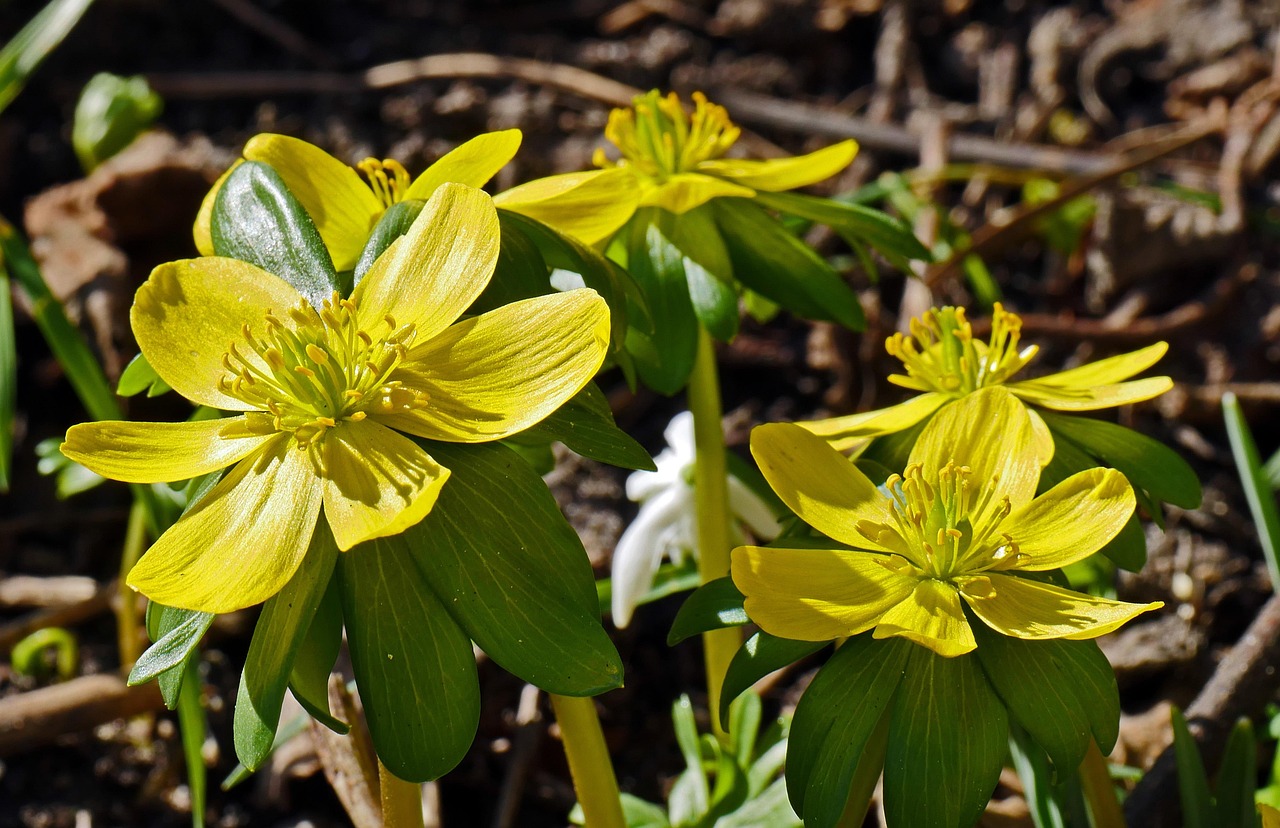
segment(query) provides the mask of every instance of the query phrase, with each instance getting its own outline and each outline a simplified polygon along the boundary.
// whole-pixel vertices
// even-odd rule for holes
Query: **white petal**
[[[760,541],[768,541],[774,539],[781,531],[781,527],[772,512],[763,500],[741,481],[731,475],[728,479],[728,493],[730,509],[733,514],[750,529],[755,538]]]
[[[655,458],[656,471],[636,471],[628,477],[626,483],[626,495],[631,501],[640,502],[646,500],[664,489],[683,484],[683,472],[685,463],[669,448],[659,453]]]
[[[693,414],[689,411],[683,411],[674,416],[664,431],[664,436],[669,446],[686,464],[694,462],[696,455]]]
[[[644,503],[634,520],[619,539],[614,551],[611,570],[612,614],[615,625],[621,629],[628,624],[638,601],[651,587],[664,552],[661,540],[680,518],[685,507],[676,492],[669,490]]]

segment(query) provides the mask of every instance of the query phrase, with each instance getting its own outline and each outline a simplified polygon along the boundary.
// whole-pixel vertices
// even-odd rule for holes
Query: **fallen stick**
[[[0,699],[0,756],[9,756],[45,745],[64,735],[88,731],[97,726],[119,718],[125,718],[162,708],[163,700],[155,681],[130,688],[121,677],[110,674],[98,674],[76,678],[64,683],[25,692]]]
[[[98,584],[94,579],[83,576],[58,576],[46,577],[15,575],[0,579],[0,609],[62,607],[92,599],[98,591]]]

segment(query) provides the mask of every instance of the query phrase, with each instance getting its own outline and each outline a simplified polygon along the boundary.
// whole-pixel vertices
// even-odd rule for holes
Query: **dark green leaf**
[[[1251,723],[1247,718],[1241,718],[1236,723],[1229,736],[1217,777],[1215,792],[1216,807],[1213,824],[1225,828],[1255,828],[1258,822],[1255,801],[1255,792],[1257,781],[1257,746]]]
[[[1174,707],[1171,714],[1174,737],[1173,743],[1178,777],[1178,785],[1182,808],[1183,828],[1219,828],[1214,820],[1214,803],[1205,769],[1196,743],[1187,727],[1182,711]]]
[[[130,362],[122,373],[117,384],[117,395],[124,397],[134,396],[145,391],[148,397],[154,397],[167,392],[172,389],[158,375],[142,353],[138,353]]]
[[[460,761],[472,743],[478,723],[480,704],[478,679],[470,641],[441,604],[412,563],[413,553],[403,535],[366,542],[339,557],[343,610],[353,668],[375,749],[383,764],[396,776],[407,781],[424,781],[442,776]]]
[[[74,112],[72,132],[72,144],[83,169],[87,173],[128,146],[153,123],[160,113],[163,105],[161,98],[151,89],[144,76],[124,77],[104,72],[94,75],[82,90]]]
[[[16,342],[12,309],[10,279],[0,253],[0,494],[9,492],[12,459],[14,422],[16,408],[17,365]]]
[[[799,216],[828,226],[854,241],[868,244],[892,259],[902,262],[910,260],[931,261],[932,257],[928,249],[921,243],[907,223],[883,212],[860,204],[838,201],[795,193],[775,193],[759,192],[755,200],[766,207],[785,213]]]
[[[833,655],[807,689],[795,710],[789,741],[786,776],[790,802],[809,828],[829,828],[836,825],[846,805],[853,776],[864,748],[897,693],[910,652],[918,647],[899,637],[877,641],[868,633],[848,639]],[[922,825],[927,824],[906,822],[901,825]]]
[[[1144,489],[1157,499],[1187,509],[1199,507],[1202,495],[1200,483],[1193,469],[1176,453],[1159,442],[1135,431],[1097,419],[1053,413],[1037,409],[1054,435],[1056,444],[1060,438],[1066,438],[1099,461],[1098,465],[1117,469],[1125,475],[1134,487]]]
[[[145,651],[132,668],[128,681],[129,685],[138,685],[157,677],[167,705],[172,710],[177,703],[185,664],[197,650],[197,645],[213,621],[215,614],[162,606],[154,601],[147,606],[147,626],[154,643]]]
[[[407,233],[425,205],[424,201],[417,199],[398,202],[387,209],[375,226],[353,270],[351,290],[358,285],[373,264],[392,243]]]
[[[650,212],[642,212],[628,227],[628,270],[635,280],[650,312],[651,333],[634,325],[627,330],[626,347],[634,358],[640,378],[647,385],[663,394],[671,395],[683,388],[692,369],[696,350],[699,322],[692,306],[681,254],[665,237],[655,222],[657,218]]]
[[[885,764],[884,803],[889,825],[967,828],[977,822],[994,791],[1007,750],[1008,720],[1006,710],[988,681],[977,658],[971,654],[946,659],[923,647],[911,645],[913,652],[894,704]]]
[[[622,669],[619,656],[601,625],[592,570],[579,537],[566,521],[542,479],[508,448],[494,444],[462,445],[429,442],[425,448],[453,473],[429,515],[403,536],[420,571],[453,618],[494,661],[517,676],[552,693],[571,696],[593,695],[622,685]]]
[[[245,261],[279,277],[290,284],[315,307],[319,308],[340,286],[331,258],[312,220],[275,170],[260,162],[246,161],[233,170],[219,190],[212,214],[211,233],[215,254]]]
[[[31,75],[43,61],[63,40],[75,26],[93,0],[52,0],[29,21],[0,51],[0,111],[4,110],[23,88]]]
[[[651,456],[639,443],[617,427],[607,401],[595,383],[589,383],[584,389],[539,424],[521,434],[519,438],[560,442],[579,455],[626,469],[653,471],[656,467]]]
[[[663,235],[680,253],[693,310],[704,327],[717,339],[728,341],[737,333],[739,321],[738,290],[734,280],[730,257],[707,204],[677,216],[661,210]]]
[[[715,219],[731,257],[734,275],[739,282],[773,300],[794,313],[807,318],[837,322],[853,330],[865,329],[865,318],[856,294],[814,251],[788,232],[759,206],[744,199],[722,198],[712,201]]]
[[[201,702],[202,695],[198,663],[192,659],[183,668],[184,674],[177,700],[178,719],[190,796],[193,828],[203,828],[206,800],[207,776],[203,755],[203,749],[208,730],[207,721]]]
[[[327,524],[323,523],[313,534],[310,546],[299,568],[281,591],[266,601],[259,617],[242,672],[233,721],[233,733],[237,757],[249,770],[256,770],[269,754],[274,739],[286,687],[294,660],[332,576],[337,556],[337,547]]]
[[[499,212],[501,238],[498,259],[493,276],[483,292],[471,306],[470,313],[482,313],[524,299],[551,293],[553,289],[549,279],[549,268],[536,244],[514,221],[506,218],[507,213]]]
[[[694,635],[714,630],[744,625],[750,622],[743,607],[744,597],[729,577],[725,576],[706,583],[690,595],[681,607],[673,623],[667,639],[668,646],[673,646]]]
[[[345,735],[349,730],[349,725],[332,716],[328,699],[328,681],[340,649],[342,640],[342,617],[339,579],[331,577],[327,588],[313,617],[294,659],[289,681],[290,690],[301,705],[312,717],[333,731]]]
[[[1058,648],[1057,657],[1063,664],[1061,674],[1089,716],[1090,729],[1096,742],[1104,755],[1109,753],[1115,745],[1119,734],[1120,714],[1120,700],[1114,672],[1108,660],[1094,641],[1071,642],[1078,646]]]
[[[1025,799],[1035,828],[1069,828],[1059,801],[1060,793],[1053,781],[1055,774],[1047,755],[1015,721],[1010,721],[1010,754],[1013,766],[1023,786]]]
[[[798,641],[776,637],[761,631],[748,638],[734,656],[727,669],[721,692],[719,713],[722,723],[726,720],[730,704],[759,680],[770,673],[808,656],[831,643]]]
[[[1268,568],[1273,587],[1280,588],[1280,513],[1277,509],[1276,498],[1262,465],[1258,449],[1234,394],[1229,393],[1223,396],[1222,403],[1228,436],[1237,468]]]

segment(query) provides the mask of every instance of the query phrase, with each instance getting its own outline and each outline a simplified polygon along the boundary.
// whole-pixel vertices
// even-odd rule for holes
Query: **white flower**
[[[688,553],[697,556],[697,518],[693,482],[696,450],[692,414],[687,411],[675,415],[664,432],[668,447],[655,457],[656,472],[635,472],[627,478],[626,489],[628,498],[641,504],[637,516],[618,541],[612,558],[612,617],[617,628],[626,627],[640,599],[649,591],[664,555],[679,565]],[[737,478],[728,475],[729,507],[734,519],[731,523],[738,544],[744,541],[743,526],[759,541],[772,540],[780,531],[780,526],[766,503]]]

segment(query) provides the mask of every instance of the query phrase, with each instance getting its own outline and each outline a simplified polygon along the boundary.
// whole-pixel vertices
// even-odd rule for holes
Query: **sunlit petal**
[[[1007,494],[1015,505],[1030,500],[1034,494],[1040,473],[1033,426],[1024,406],[1004,388],[996,386],[978,390],[941,409],[925,427],[910,454],[910,463],[921,463],[925,469],[941,469],[951,462],[971,468],[974,485],[992,488],[996,498]]]
[[[459,318],[488,284],[497,261],[500,233],[496,212],[488,195],[477,189],[447,182],[438,187],[406,234],[397,240],[375,261],[352,295],[361,318],[370,329],[381,325],[388,315],[399,325],[415,324],[419,344],[431,339]]]
[[[416,524],[429,513],[450,473],[414,442],[377,423],[362,421],[345,423],[329,432],[315,451],[324,483],[324,513],[340,550],[345,551],[364,541],[396,534]]]
[[[952,398],[935,391],[919,395],[899,404],[878,410],[822,420],[797,423],[801,427],[814,434],[821,436],[840,452],[853,447],[871,437],[902,431],[915,425],[931,415]]]
[[[678,173],[667,177],[660,185],[643,187],[640,196],[640,206],[652,206],[661,207],[675,214],[687,212],[715,198],[728,197],[753,198],[756,192],[751,188],[699,173]]]
[[[1055,410],[1066,411],[1088,411],[1125,405],[1148,400],[1165,393],[1173,387],[1173,382],[1168,376],[1148,378],[1110,385],[1102,385],[1085,388],[1074,386],[1052,384],[1044,380],[1011,384],[1009,390],[1031,403]]]
[[[494,205],[542,222],[589,245],[594,245],[609,238],[636,212],[640,195],[640,187],[633,173],[625,168],[612,168],[604,170],[577,172],[543,178],[515,187],[494,197]]]
[[[762,472],[775,492],[802,520],[827,535],[851,546],[886,551],[892,551],[857,531],[859,520],[880,524],[890,520],[890,502],[862,472],[820,438],[792,423],[765,424],[754,429],[751,436],[751,450]]]
[[[514,157],[521,143],[522,135],[519,129],[509,129],[479,135],[463,143],[440,158],[415,179],[404,195],[405,199],[427,200],[441,184],[450,182],[478,188],[483,186]]]
[[[458,323],[411,352],[410,358],[392,377],[430,395],[426,408],[402,414],[377,415],[379,420],[407,432],[434,439],[462,442],[479,442],[503,438],[541,421],[584,387],[602,363],[609,342],[609,309],[593,290],[583,289],[522,300]]]
[[[854,140],[847,140],[809,154],[785,158],[761,160],[718,159],[701,162],[696,169],[700,172],[724,178],[753,189],[771,192],[779,192],[807,186],[828,179],[846,168],[857,154],[858,146]]]
[[[1089,363],[1079,367],[1048,375],[1033,381],[1063,387],[1090,388],[1098,386],[1119,383],[1149,368],[1161,359],[1167,351],[1168,347],[1163,341],[1138,350]]]
[[[735,549],[732,554],[732,579],[745,598],[747,615],[767,633],[795,640],[824,641],[857,634],[871,628],[896,604],[907,598],[914,589],[915,579],[901,574],[886,566],[887,557],[871,553],[835,550],[763,548],[746,546]]]
[[[297,305],[301,298],[296,290],[280,278],[244,262],[226,258],[208,257],[161,264],[138,290],[131,312],[132,329],[144,355],[157,373],[169,385],[189,400],[216,408],[240,411],[250,410],[252,406],[219,391],[219,380],[229,374],[222,361],[232,343],[244,343],[242,331],[246,326],[256,337],[264,330],[269,309],[281,315]]]
[[[289,435],[279,435],[257,454],[241,461],[180,520],[165,532],[129,573],[128,584],[162,605],[223,614],[257,604],[277,593],[296,571],[309,545],[321,504],[321,490],[306,453],[295,449]]]
[[[184,480],[222,469],[248,455],[274,435],[252,434],[245,430],[243,417],[172,423],[107,421],[75,425],[67,432],[66,441],[60,447],[62,454],[105,477],[129,483],[152,483]]]
[[[1090,596],[1036,581],[992,572],[989,576],[958,579],[966,602],[984,623],[1003,634],[1027,640],[1062,638],[1075,639],[1094,638],[1116,629],[1139,614],[1162,607],[1164,602],[1134,604]]]
[[[875,627],[874,637],[881,639],[895,636],[903,637],[922,645],[945,657],[954,657],[974,650],[977,646],[971,629],[963,611],[958,591],[953,585],[929,578],[915,580],[915,588],[909,595],[886,612]]]
[[[263,162],[274,168],[312,219],[333,259],[334,267],[341,272],[354,266],[376,221],[385,208],[355,170],[312,144],[292,137],[274,134],[259,134],[245,145],[244,156],[247,160]]]
[[[1123,474],[1112,469],[1093,468],[1073,475],[1030,502],[1014,510],[1000,527],[1014,537],[1019,552],[1029,560],[1016,568],[1031,571],[1057,569],[1083,559],[1100,549],[1117,534],[1133,514],[1135,501],[1131,486]]]

